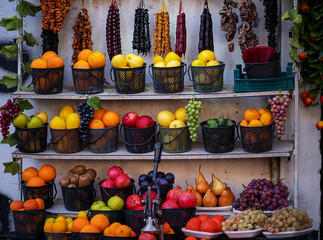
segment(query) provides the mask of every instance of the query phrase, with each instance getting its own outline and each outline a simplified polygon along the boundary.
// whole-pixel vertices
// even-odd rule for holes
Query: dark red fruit
[[[312,41],[315,41],[315,37],[311,35],[309,35],[309,39]]]
[[[320,95],[320,101],[322,105],[323,103],[323,94],[321,97]]]
[[[323,129],[323,121],[320,121],[316,123],[316,127],[318,131],[319,130]]]
[[[316,99],[317,95],[315,95],[309,94],[309,97],[314,101]]]
[[[305,106],[310,106],[312,104],[313,100],[309,97],[305,98],[303,101]]]
[[[300,9],[303,11],[309,11],[309,6],[305,4],[303,4]]]
[[[300,96],[304,101],[304,99],[309,97],[309,94],[305,91],[303,91],[300,95]]]
[[[307,58],[307,54],[304,52],[300,52],[298,55],[299,59],[302,61],[303,61]]]

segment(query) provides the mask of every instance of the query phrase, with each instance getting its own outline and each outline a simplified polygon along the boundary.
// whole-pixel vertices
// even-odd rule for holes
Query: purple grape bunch
[[[265,210],[269,211],[273,211],[288,206],[288,201],[287,199],[289,194],[288,187],[279,181],[275,184],[269,180],[265,179],[253,179],[244,190],[244,191],[240,193],[240,197],[232,204],[233,208],[237,210],[242,211],[249,209],[254,209],[252,210],[259,209],[265,211]]]
[[[17,101],[15,100],[8,99],[7,103],[2,106],[1,109],[0,122],[1,132],[4,139],[6,139],[9,133],[9,129],[10,125],[13,120],[13,118],[17,116],[20,111]]]
[[[291,100],[287,95],[283,95],[281,91],[279,91],[279,94],[271,99],[268,100],[268,102],[271,106],[271,110],[272,114],[276,127],[277,131],[276,131],[278,138],[281,138],[281,136],[285,135],[285,123],[288,117],[287,111],[289,103],[291,102]]]

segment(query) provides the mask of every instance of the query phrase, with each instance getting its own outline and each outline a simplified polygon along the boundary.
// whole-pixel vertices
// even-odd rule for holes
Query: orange
[[[132,230],[131,231],[130,237],[136,237],[136,233]]]
[[[62,67],[64,66],[64,62],[63,59],[57,56],[58,57],[54,57],[48,60],[48,68],[57,68]]]
[[[93,118],[96,119],[102,120],[102,118],[104,114],[106,111],[106,110],[102,108],[103,109],[98,110],[94,110]]]
[[[84,226],[89,224],[89,221],[88,220],[84,218],[79,217],[75,219],[72,224],[72,232],[80,232],[81,230]]]
[[[210,219],[208,220],[206,220],[201,224],[200,231],[204,232],[208,232],[212,233],[213,232],[217,232],[221,231],[221,229],[219,225],[214,221]]]
[[[130,237],[131,233],[131,228],[125,225],[120,225],[122,226],[117,227],[115,231],[115,236],[118,237]]]
[[[261,109],[258,109],[259,114],[261,115],[265,113],[270,113],[270,111],[269,110],[264,108],[259,108]]]
[[[244,114],[244,116],[245,120],[249,122],[253,120],[258,120],[260,119],[260,115],[259,112],[253,109],[248,109],[250,110],[246,110]]]
[[[48,164],[46,164],[42,166],[39,170],[39,177],[43,178],[46,182],[51,182],[49,181],[55,180],[56,176],[56,169],[52,166]]]
[[[33,199],[30,199],[26,201],[25,202],[23,206],[25,210],[36,210],[38,209],[38,205],[37,201]]]
[[[116,231],[116,227],[117,229],[120,225],[121,227],[121,223],[117,222],[113,222],[115,223],[112,223],[109,227],[105,229],[104,234],[106,236],[115,236]],[[109,235],[106,235],[107,234]]]
[[[53,228],[54,222],[46,222],[43,229],[45,233],[46,232],[53,233]]]
[[[79,60],[81,61],[77,61],[74,65],[73,68],[78,69],[89,69],[90,67],[90,65],[88,64],[89,63],[83,60]]]
[[[273,119],[271,113],[265,112],[267,113],[263,113],[260,118],[261,123],[265,126],[268,125],[270,125],[273,121]]]
[[[106,62],[106,60],[105,56],[101,53],[97,51],[95,52],[94,52],[88,56],[88,62],[91,68],[99,68],[105,66]]]
[[[53,233],[65,233],[67,231],[67,227],[66,223],[62,222],[56,222],[56,220],[53,226]]]
[[[169,234],[175,234],[174,230],[171,228],[170,229],[168,233]]]
[[[241,126],[243,126],[247,127],[248,126],[248,122],[246,120],[242,120],[240,123]]]
[[[92,129],[100,129],[105,128],[105,127],[104,123],[100,120],[98,119],[93,119],[89,124],[89,128]]]
[[[196,240],[198,239],[192,236],[189,236],[184,239],[186,240]]]
[[[103,115],[102,120],[106,127],[113,127],[119,124],[120,122],[120,118],[118,114],[114,111],[108,111]]]
[[[44,53],[42,57],[42,59],[47,60],[45,61],[49,61],[51,58],[59,56],[54,52],[52,51],[48,51]]]
[[[88,49],[83,49],[78,55],[77,59],[78,59],[79,62],[81,60],[88,61],[89,54],[90,56],[93,52],[92,50]]]
[[[86,225],[82,228],[80,232],[83,233],[100,233],[100,230],[95,226],[91,224],[88,224]]]
[[[110,226],[110,224],[109,220],[105,215],[101,214],[99,214],[95,215],[90,221],[90,224],[95,226],[99,229],[101,233],[104,232],[105,229]]]
[[[13,211],[17,211],[21,209],[22,207],[23,209],[23,205],[24,205],[22,201],[18,200],[14,201],[10,204],[10,209]]]
[[[34,60],[33,60],[31,64],[31,68],[47,68],[47,61],[43,59],[36,59]]]
[[[170,230],[170,226],[166,221],[163,225],[163,232],[164,234],[168,234]]]
[[[248,127],[259,127],[263,126],[262,122],[258,120],[253,120],[249,122]]]
[[[30,168],[25,169],[22,174],[22,177],[23,181],[27,183],[32,177],[38,177],[38,171],[37,169],[33,167],[28,167]]]
[[[198,217],[202,222],[206,220],[210,219],[210,217],[208,215],[204,214],[200,215]]]
[[[38,210],[46,209],[45,208],[45,204],[44,200],[40,198],[36,198],[35,201],[37,202],[38,206]]]
[[[198,218],[198,217],[195,217],[191,218],[188,222],[185,227],[186,229],[196,231],[200,231],[200,227],[202,222],[201,219]]]
[[[37,187],[46,185],[46,183],[44,179],[40,177],[34,177],[32,178],[28,181],[27,186],[33,187]]]

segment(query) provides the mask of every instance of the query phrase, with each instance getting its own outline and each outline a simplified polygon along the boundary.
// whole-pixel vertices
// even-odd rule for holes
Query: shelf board
[[[65,217],[69,217],[76,218],[78,214],[79,211],[70,211],[65,208],[63,198],[56,198],[52,201],[54,201],[54,203],[52,207],[48,209],[46,209],[46,211],[49,215],[51,214],[59,216],[61,215]]]
[[[236,142],[235,148],[232,152],[224,153],[209,153],[204,150],[203,143],[196,143],[192,145],[192,150],[184,153],[169,153],[163,152],[161,159],[164,160],[183,160],[192,159],[201,160],[224,159],[258,158],[291,157],[294,148],[293,141],[284,141],[276,140],[273,144],[273,150],[261,153],[248,153],[243,150],[241,142]],[[153,152],[138,154],[129,153],[126,149],[124,144],[120,142],[118,151],[105,154],[98,154],[90,152],[87,148],[83,149],[81,152],[68,154],[61,154],[54,151],[52,146],[45,151],[40,153],[22,153],[18,151],[14,151],[12,154],[12,158],[26,158],[42,160],[53,160],[57,159],[68,160],[153,160],[154,153]]]
[[[163,100],[186,99],[190,99],[193,93],[199,99],[227,98],[257,97],[268,96],[272,96],[277,95],[278,91],[251,92],[234,93],[234,87],[230,85],[225,85],[222,91],[218,92],[208,93],[198,93],[194,91],[192,86],[185,86],[183,92],[175,93],[158,93],[154,92],[153,86],[147,86],[145,91],[141,93],[133,94],[121,94],[117,93],[114,86],[106,87],[103,93],[96,94],[92,95],[86,95],[76,94],[73,89],[64,89],[63,93],[55,94],[46,94],[48,95],[37,94],[33,92],[24,92],[18,91],[11,94],[12,98],[16,98],[47,100],[83,100],[87,98],[87,97],[96,96],[103,100]],[[288,95],[291,93],[286,90],[282,92]]]

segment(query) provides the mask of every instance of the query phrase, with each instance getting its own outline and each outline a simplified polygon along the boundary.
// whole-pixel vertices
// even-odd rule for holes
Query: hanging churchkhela
[[[278,25],[278,1],[276,0],[264,0],[263,3],[263,4],[265,7],[265,29],[267,30],[268,34],[268,46],[275,48],[277,47],[276,30],[276,29]]]
[[[204,50],[209,50],[214,51],[213,34],[212,25],[212,17],[208,7],[208,0],[205,0],[203,12],[200,18],[200,24],[199,41],[198,48],[199,52],[203,51]]]
[[[186,21],[185,14],[183,11],[182,0],[180,0],[180,4],[179,13],[177,17],[176,39],[175,52],[175,53],[181,57],[182,57],[183,54],[185,57],[186,49]]]
[[[121,45],[120,24],[120,17],[118,5],[116,0],[112,0],[108,13],[106,27],[106,35],[107,49],[109,56],[110,60],[116,55],[121,54]]]

